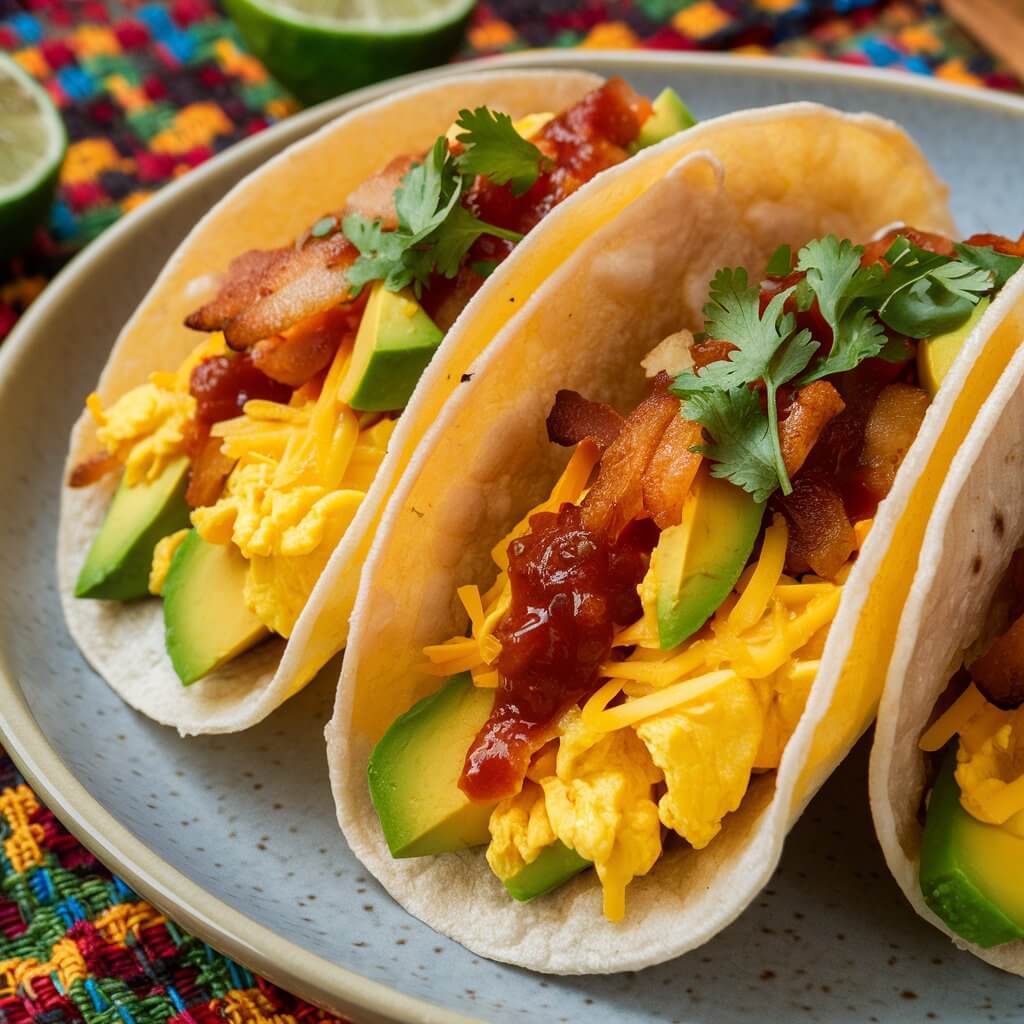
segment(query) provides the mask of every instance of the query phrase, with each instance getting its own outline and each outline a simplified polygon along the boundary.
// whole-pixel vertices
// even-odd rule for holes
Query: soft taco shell
[[[216,291],[216,275],[243,251],[287,245],[326,212],[343,208],[347,194],[397,155],[423,151],[452,124],[460,108],[487,105],[518,117],[537,111],[566,108],[603,81],[590,73],[526,71],[456,77],[391,96],[351,112],[290,147],[239,183],[197,224],[176,251],[118,337],[96,389],[106,405],[147,378],[153,370],[173,371],[203,337],[183,326],[183,319]],[[165,652],[161,604],[155,600],[127,604],[75,599],[74,582],[118,482],[110,478],[86,489],[63,488],[58,543],[58,575],[64,614],[73,636],[90,663],[131,706],[185,734],[239,731],[258,722],[306,683],[345,643],[348,613],[314,616],[328,591],[343,605],[351,604],[363,556],[362,533],[371,529],[380,505],[417,442],[415,429],[398,429],[374,485],[299,620],[289,643],[276,639],[257,648],[189,688],[182,687]],[[475,302],[449,333],[433,362],[440,369],[463,351],[474,357],[490,335],[472,329]],[[530,293],[529,281],[519,282],[519,255],[506,260],[482,291],[499,290],[509,297],[497,312],[503,322]],[[93,419],[84,412],[72,430],[67,469],[97,450]],[[440,404],[457,385],[459,373],[435,372],[431,386]]]
[[[558,388],[572,388],[626,410],[644,390],[638,360],[663,337],[680,327],[698,328],[711,274],[721,265],[742,264],[757,273],[777,244],[799,245],[827,232],[863,240],[896,220],[952,234],[944,189],[906,135],[890,122],[801,103],[730,116],[705,123],[606,175],[608,181],[658,177],[654,185],[562,265],[472,367],[473,383],[449,402],[424,440],[385,512],[360,588],[333,719],[327,728],[329,762],[340,824],[354,852],[408,911],[482,955],[554,974],[634,970],[669,959],[707,941],[741,912],[774,872],[787,831],[811,796],[873,717],[900,605],[912,578],[907,551],[917,551],[929,509],[954,452],[1009,353],[990,359],[983,344],[998,314],[998,304],[972,335],[931,408],[850,578],[808,706],[776,775],[756,779],[740,809],[704,852],[673,848],[648,875],[629,885],[625,922],[613,926],[602,918],[600,889],[590,872],[532,904],[515,904],[491,874],[479,850],[400,862],[390,857],[369,797],[365,771],[371,747],[395,717],[438,685],[420,670],[423,645],[460,632],[466,625],[454,591],[462,583],[491,584],[489,548],[517,519],[547,494],[565,456],[547,442],[544,418]]]
[[[1024,534],[1024,346],[1024,271],[1016,274],[984,317],[994,329],[988,348],[1016,353],[981,409],[969,435],[954,460],[934,506],[921,549],[920,563],[906,602],[878,714],[870,771],[871,804],[877,833],[891,871],[916,911],[963,947],[1002,969],[1024,975],[1024,941],[983,949],[958,938],[925,904],[920,888],[919,869],[922,830],[918,815],[926,786],[926,755],[918,749],[918,740],[929,721],[936,702],[969,647],[982,632],[992,598]]]

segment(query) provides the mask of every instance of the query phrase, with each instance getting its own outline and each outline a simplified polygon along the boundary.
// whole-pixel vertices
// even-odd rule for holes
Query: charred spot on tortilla
[[[473,378],[473,373],[463,373],[460,378],[460,383],[466,383],[470,382]]]
[[[1005,520],[1001,511],[997,509],[993,511],[992,522],[993,532],[997,538],[1002,538],[1005,534]]]
[[[977,575],[981,572],[983,565],[982,557],[978,553],[972,561],[971,570],[973,575]]]

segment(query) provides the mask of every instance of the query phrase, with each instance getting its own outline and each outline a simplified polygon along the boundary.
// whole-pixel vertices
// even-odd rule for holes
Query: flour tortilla
[[[590,73],[527,71],[462,76],[402,92],[353,111],[292,146],[235,186],[195,227],[180,246],[118,338],[96,389],[107,405],[158,370],[173,371],[204,336],[183,326],[183,318],[215,293],[218,273],[245,250],[288,245],[325,212],[342,208],[349,192],[399,154],[421,152],[450,127],[461,108],[486,105],[518,117],[532,112],[565,109],[603,81]],[[91,664],[129,704],[154,719],[188,734],[240,731],[257,723],[298,690],[345,644],[348,613],[363,559],[363,535],[372,529],[382,503],[424,428],[410,413],[418,400],[413,396],[374,485],[296,625],[290,642],[271,640],[189,688],[182,687],[165,652],[161,603],[156,600],[125,603],[75,599],[74,582],[118,482],[110,478],[86,489],[63,488],[58,543],[58,578],[65,617],[72,635]],[[526,242],[494,274],[447,336],[435,359],[431,387],[440,404],[456,386],[463,366],[483,348],[491,334],[474,329],[474,312],[490,291],[506,298],[496,315],[502,323],[522,304],[534,284],[522,270],[531,248]],[[72,430],[67,469],[98,450],[92,417],[84,412]],[[329,590],[334,598],[327,615],[316,618]]]
[[[705,851],[672,848],[648,876],[630,883],[625,922],[612,925],[602,917],[600,888],[592,871],[530,904],[512,902],[478,850],[396,861],[387,850],[366,786],[366,764],[373,745],[395,717],[439,684],[421,671],[423,646],[463,631],[467,621],[455,594],[458,584],[491,584],[490,548],[527,510],[545,497],[567,456],[546,438],[545,417],[558,388],[571,388],[627,411],[646,389],[638,361],[666,335],[682,327],[699,328],[710,276],[721,265],[743,264],[756,274],[779,243],[798,245],[829,232],[862,240],[895,221],[953,234],[943,188],[904,133],[888,122],[799,103],[713,120],[655,148],[661,178],[563,265],[472,366],[473,383],[447,403],[386,507],[360,587],[333,718],[326,731],[331,776],[340,824],[353,851],[406,910],[480,955],[550,973],[581,974],[639,969],[672,958],[707,941],[736,917],[768,881],[779,859],[784,838],[803,806],[872,720],[901,607],[929,510],[954,453],[1010,352],[990,357],[985,342],[1006,303],[997,301],[972,333],[929,411],[848,581],[809,703],[776,773],[755,778],[741,807]],[[647,173],[641,159],[617,172],[622,179]]]
[[[926,757],[917,746],[940,694],[983,629],[992,597],[1024,535],[1024,345],[1024,272],[1017,273],[985,316],[994,316],[1000,324],[989,344],[1017,350],[980,412],[968,438],[956,456],[936,502],[923,542],[919,567],[904,610],[879,710],[870,769],[871,804],[877,833],[891,871],[916,911],[966,949],[999,968],[1024,976],[1024,941],[983,949],[958,938],[925,904],[918,879],[922,831],[918,816],[926,784]]]

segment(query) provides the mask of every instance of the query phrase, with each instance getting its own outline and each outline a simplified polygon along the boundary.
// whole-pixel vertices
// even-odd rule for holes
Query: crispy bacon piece
[[[96,482],[119,466],[118,460],[111,454],[104,452],[98,452],[74,466],[69,475],[68,483],[71,488],[79,488],[88,486]]]
[[[881,391],[867,418],[864,435],[864,442],[859,461],[861,469],[858,474],[860,482],[880,501],[888,494],[900,465],[918,433],[930,400],[926,391],[903,383],[895,383],[887,386]]]
[[[562,389],[556,393],[555,402],[546,420],[549,441],[562,446],[574,446],[586,438],[591,438],[603,452],[615,441],[622,429],[624,420],[615,410],[606,404],[586,399],[574,390]]]
[[[672,419],[679,416],[680,401],[668,392],[669,376],[663,373],[654,378],[654,389],[625,420],[620,434],[603,454],[598,475],[582,504],[584,525],[588,529],[615,541],[626,524],[644,515],[644,503],[642,485],[643,475]]]
[[[700,425],[676,415],[669,423],[642,476],[641,483],[644,508],[661,530],[680,523],[683,505],[704,456],[690,449],[702,442],[702,429]]]
[[[198,454],[191,463],[189,482],[185,497],[187,504],[192,508],[203,507],[213,505],[221,495],[225,482],[236,462],[221,452],[222,439],[207,436]]]
[[[331,363],[343,339],[357,330],[362,307],[361,303],[359,313],[355,316],[348,305],[333,308],[301,322],[284,334],[259,341],[252,350],[252,364],[273,380],[297,389]]]
[[[853,527],[847,516],[841,495],[826,473],[815,470],[803,472],[793,480],[793,491],[789,496],[775,495],[773,502],[786,518],[790,531],[786,562],[789,571],[798,574],[810,570],[825,579],[833,579],[857,548]]]
[[[238,350],[245,349],[343,301],[349,293],[347,270],[357,257],[357,250],[341,233],[322,238],[308,238],[300,248],[292,245],[273,250],[252,250],[233,260],[215,298],[188,316],[184,322],[192,329],[208,332],[222,330],[229,345]]]
[[[964,244],[979,247],[990,247],[1001,253],[1014,256],[1024,257],[1024,233],[1019,239],[1015,241],[1003,236],[987,233],[974,234],[965,240]]]
[[[380,171],[359,185],[348,197],[345,208],[345,214],[357,214],[371,221],[380,221],[384,230],[396,230],[399,225],[395,204],[394,193],[400,187],[402,179],[415,163],[413,156],[403,155],[395,158]]]
[[[845,408],[845,404],[833,385],[820,379],[799,390],[780,425],[780,440],[783,457],[787,472],[792,479],[803,465],[826,425]]]
[[[726,359],[736,347],[733,343],[724,340],[710,339],[706,338],[694,343],[690,348],[690,354],[693,360],[693,369],[698,370],[711,363]]]
[[[986,652],[969,666],[970,674],[975,684],[988,701],[1000,708],[1007,710],[1014,709],[1024,703],[1024,615],[1015,620],[1003,634],[995,639]]]
[[[880,238],[864,246],[861,264],[867,266],[880,261],[897,238],[904,237],[917,246],[929,252],[950,257],[955,254],[954,244],[952,240],[940,234],[920,231],[911,227],[898,227],[892,229]]]

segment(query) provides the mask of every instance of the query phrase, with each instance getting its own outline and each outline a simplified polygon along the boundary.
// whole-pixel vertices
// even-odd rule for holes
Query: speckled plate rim
[[[89,849],[144,897],[187,929],[234,959],[301,997],[364,1020],[454,1024],[471,1019],[405,995],[300,948],[215,897],[173,867],[117,821],[71,773],[34,718],[0,650],[0,741],[30,784],[65,825]],[[683,68],[719,75],[828,80],[888,92],[918,93],[960,104],[1019,115],[1024,123],[1024,99],[913,75],[797,59],[619,51],[534,51],[463,63],[400,78],[344,96],[301,113],[239,145],[161,191],[132,217],[123,219],[59,273],[0,348],[0,404],[24,360],[32,357],[32,346],[45,336],[44,326],[50,309],[87,284],[93,267],[117,256],[119,250],[190,190],[198,190],[234,165],[308,134],[332,117],[408,85],[469,71],[527,67],[590,68],[606,73]]]

